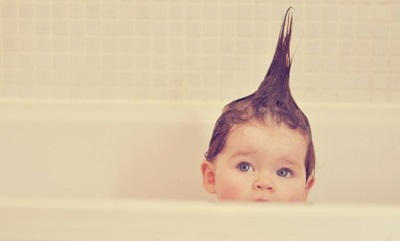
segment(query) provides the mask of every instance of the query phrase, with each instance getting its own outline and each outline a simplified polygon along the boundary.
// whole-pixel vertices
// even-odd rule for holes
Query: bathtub
[[[221,203],[189,200],[119,199],[94,198],[86,199],[58,199],[6,198],[0,200],[0,241],[70,241],[74,240],[85,241],[119,241],[138,240],[143,241],[152,240],[175,241],[179,240],[204,241],[220,241],[224,240],[235,241],[249,240],[256,241],[260,240],[305,241],[400,241],[400,204],[394,204],[326,204],[271,204],[267,205],[259,203]]]
[[[317,159],[316,184],[312,191],[307,204],[274,204],[218,203],[201,188],[200,163],[206,150],[215,120],[220,114],[223,103],[203,104],[100,102],[48,102],[0,101],[0,241],[75,240],[114,240],[266,240],[315,241],[324,240],[379,241],[400,240],[400,199],[398,170],[400,170],[400,105],[300,104],[309,118],[312,126]]]
[[[214,123],[223,107],[223,103],[193,104],[123,102],[92,102],[0,101],[0,198],[139,198],[213,201],[213,197],[203,191],[201,184],[200,164],[207,149]],[[299,104],[311,121],[317,158],[316,175],[316,183],[309,197],[310,202],[399,202],[400,139],[400,105],[358,104]]]

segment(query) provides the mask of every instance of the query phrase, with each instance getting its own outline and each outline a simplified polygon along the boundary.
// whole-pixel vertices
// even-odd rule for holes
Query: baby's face
[[[218,199],[223,200],[253,201],[266,202],[294,202],[305,201],[313,183],[313,179],[306,180],[305,160],[307,149],[307,140],[299,133],[290,129],[284,125],[267,125],[254,122],[234,126],[231,130],[226,142],[223,151],[218,155],[213,163],[205,161],[202,166],[209,169],[209,175],[214,175],[214,179],[210,177],[211,183],[207,190],[211,193],[215,193]]]

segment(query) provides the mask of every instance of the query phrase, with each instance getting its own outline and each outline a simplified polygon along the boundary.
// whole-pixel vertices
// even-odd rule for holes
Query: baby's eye
[[[294,174],[293,173],[290,169],[286,168],[282,168],[277,171],[277,175],[283,177],[290,177]]]
[[[245,172],[254,171],[254,169],[251,165],[250,163],[246,162],[240,162],[237,166],[237,167],[241,172]]]

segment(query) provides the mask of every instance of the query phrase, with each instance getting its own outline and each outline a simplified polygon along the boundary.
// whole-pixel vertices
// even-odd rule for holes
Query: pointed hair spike
[[[306,160],[305,159],[307,176],[313,175],[315,164],[315,156],[313,146],[310,126],[307,118],[297,105],[291,94],[289,86],[289,80],[292,60],[290,52],[290,44],[292,31],[293,17],[291,6],[286,12],[281,26],[275,51],[270,65],[264,79],[257,90],[251,94],[233,101],[225,106],[221,115],[216,122],[208,150],[205,156],[207,160],[212,162],[223,149],[229,133],[232,127],[252,120],[256,120],[262,123],[269,122],[276,125],[283,124],[291,129],[299,131],[307,138],[309,143]]]

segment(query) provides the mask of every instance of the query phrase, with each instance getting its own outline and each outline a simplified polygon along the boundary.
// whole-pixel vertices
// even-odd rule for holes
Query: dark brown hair
[[[236,124],[241,124],[254,120],[262,122],[269,120],[278,125],[283,123],[291,129],[298,131],[308,139],[308,147],[305,161],[306,173],[307,178],[313,174],[315,166],[315,156],[310,125],[307,118],[295,102],[291,94],[289,86],[289,81],[291,65],[292,60],[290,54],[290,43],[293,18],[290,7],[285,15],[280,32],[274,56],[271,64],[264,79],[257,90],[252,94],[242,98],[233,101],[225,106],[215,125],[210,142],[208,151],[204,154],[207,161],[213,162],[215,158],[223,149],[228,135],[232,127]]]

